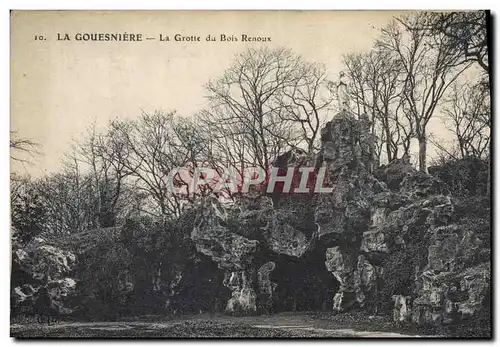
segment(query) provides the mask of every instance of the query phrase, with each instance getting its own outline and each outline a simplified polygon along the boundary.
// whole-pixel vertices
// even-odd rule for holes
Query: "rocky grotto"
[[[334,187],[331,195],[283,196],[284,201],[277,210],[273,208],[267,197],[261,197],[251,210],[247,208],[225,207],[216,200],[209,201],[197,219],[191,236],[198,252],[210,257],[224,272],[224,284],[231,292],[224,311],[233,314],[251,314],[273,310],[330,310],[342,312],[355,308],[376,312],[389,305],[393,308],[394,321],[422,324],[439,324],[465,318],[480,310],[489,290],[489,251],[472,231],[455,222],[456,214],[452,200],[441,182],[432,176],[415,170],[406,157],[373,173],[372,140],[368,119],[357,120],[345,110],[333,118],[322,131],[322,163],[327,169],[329,187]],[[386,289],[387,285],[399,287],[392,293]],[[401,283],[386,283],[391,278]],[[409,255],[414,249],[418,254]]]
[[[162,253],[162,243],[157,240],[146,240],[147,225],[131,225],[113,229],[85,247],[78,243],[86,235],[74,236],[66,243],[49,244],[42,239],[35,240],[28,249],[13,249],[13,307],[24,307],[42,283],[36,279],[46,276],[46,281],[65,305],[71,307],[69,291],[79,291],[79,282],[92,280],[111,283],[108,288],[86,285],[94,292],[79,295],[88,298],[124,298],[117,301],[126,303],[127,296],[134,293],[136,304],[143,298],[158,311],[177,310],[193,311],[214,309],[235,315],[253,315],[295,310],[345,312],[351,310],[362,310],[370,314],[391,312],[394,320],[403,324],[436,325],[460,322],[474,316],[485,307],[490,291],[490,250],[487,244],[488,231],[480,235],[466,224],[444,184],[435,177],[415,170],[406,157],[376,169],[372,154],[374,141],[368,118],[357,119],[347,111],[343,111],[328,122],[321,132],[320,166],[327,168],[326,184],[334,189],[331,194],[282,194],[278,208],[273,208],[272,197],[258,194],[242,196],[233,204],[226,204],[212,197],[199,202],[189,222],[189,246],[197,250],[189,254],[181,244]],[[95,271],[85,277],[77,264],[88,260],[95,256]],[[97,254],[111,253],[119,261],[107,262],[105,274]],[[126,236],[133,239],[138,248],[133,251],[125,241]],[[137,249],[141,249],[140,259],[147,259],[134,264],[125,260],[138,258]],[[314,158],[308,158],[307,165],[314,166]],[[298,165],[293,159],[286,166]]]

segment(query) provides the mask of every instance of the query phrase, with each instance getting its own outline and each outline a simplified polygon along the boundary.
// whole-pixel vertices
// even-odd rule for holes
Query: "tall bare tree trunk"
[[[386,146],[387,158],[389,164],[394,158],[393,157],[393,155],[390,140],[390,131],[387,129],[385,129],[386,137]]]
[[[419,135],[418,134],[419,150],[419,170],[423,172],[427,173],[427,141],[425,132],[424,132]]]

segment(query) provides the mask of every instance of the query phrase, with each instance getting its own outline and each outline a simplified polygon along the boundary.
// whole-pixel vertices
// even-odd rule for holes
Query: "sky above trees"
[[[45,173],[58,171],[65,154],[70,150],[74,139],[80,139],[94,122],[98,128],[104,127],[111,119],[139,119],[143,110],[147,112],[176,110],[181,116],[190,117],[207,105],[204,86],[211,79],[218,79],[239,53],[250,47],[257,48],[264,46],[271,48],[286,47],[310,62],[324,64],[329,79],[336,79],[342,67],[342,54],[370,49],[381,28],[400,12],[373,11],[287,12],[250,12],[234,13],[159,13],[155,12],[94,14],[75,12],[71,13],[39,12],[23,13],[12,17],[11,98],[11,127],[22,138],[28,138],[40,144],[38,156],[30,159],[34,164],[15,162],[12,167],[13,171],[39,176]],[[57,42],[57,33],[98,32],[117,32],[142,33],[149,36],[181,34],[202,36],[226,34],[238,36],[242,34],[271,36],[273,41],[262,43],[226,42],[142,42]],[[45,42],[33,41],[35,33],[47,37]]]

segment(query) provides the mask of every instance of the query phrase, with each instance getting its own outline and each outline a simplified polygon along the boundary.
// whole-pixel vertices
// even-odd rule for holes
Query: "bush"
[[[429,167],[428,171],[432,175],[438,178],[445,183],[453,196],[459,196],[461,197],[475,195],[486,195],[487,193],[489,162],[479,158],[469,157],[471,158],[459,159],[441,159],[436,165]]]

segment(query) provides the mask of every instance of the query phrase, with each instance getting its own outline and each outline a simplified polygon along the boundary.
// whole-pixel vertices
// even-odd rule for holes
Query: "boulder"
[[[352,250],[343,249],[338,246],[327,248],[326,255],[325,266],[336,278],[340,285],[339,289],[333,300],[333,310],[337,312],[342,312],[350,308],[356,301],[356,291],[354,275],[357,265],[357,260],[356,253]]]
[[[265,229],[265,240],[269,248],[276,254],[283,254],[299,258],[303,256],[308,249],[310,240],[305,235],[305,234],[295,228],[293,223],[295,218],[289,213],[284,212],[280,210],[270,216],[268,223]]]
[[[238,314],[249,315],[257,312],[257,296],[255,291],[251,273],[248,271],[242,270],[240,271],[227,271],[223,282],[226,287],[230,289],[231,293],[231,296],[225,308],[226,313],[238,315]]]
[[[56,303],[59,308],[59,313],[70,313],[71,311],[67,302],[69,297],[75,292],[76,286],[76,280],[70,276],[76,264],[76,256],[73,252],[63,249],[54,243],[50,243],[44,238],[37,237],[32,240],[22,248],[13,249],[12,266],[12,277],[14,282],[24,281],[26,283],[13,287],[12,300],[13,311],[19,313],[33,313],[40,293],[46,291],[52,302]]]
[[[270,277],[271,273],[276,269],[276,265],[273,261],[269,261],[260,267],[257,272],[258,290],[258,302],[262,312],[269,313],[272,311],[273,297],[276,287],[276,283],[272,282]]]
[[[392,300],[394,301],[393,316],[393,321],[399,323],[407,323],[405,324],[411,323],[412,317],[412,296],[397,295],[393,295]]]

